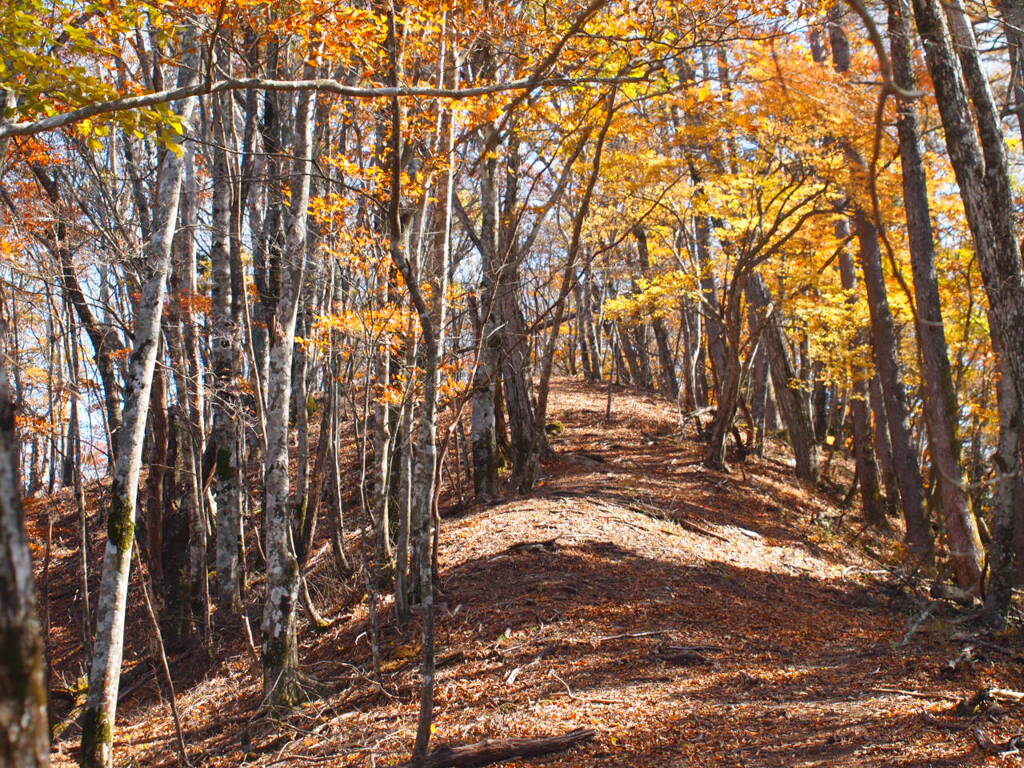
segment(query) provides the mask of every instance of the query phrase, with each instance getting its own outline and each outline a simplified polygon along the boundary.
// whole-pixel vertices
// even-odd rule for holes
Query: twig
[[[296,761],[308,764],[321,764],[337,759],[338,755],[334,754],[321,756],[310,756],[291,754],[282,754],[281,757],[268,764],[266,768],[271,768],[271,766],[283,765],[291,762]]]
[[[147,583],[148,576],[136,549],[135,556],[147,612],[151,621],[157,648],[168,688],[168,699],[176,734],[176,740],[182,764],[187,768],[191,768],[183,735],[179,716],[176,704],[176,695],[159,624],[151,600]]]
[[[915,691],[886,687],[876,687],[867,689],[868,692],[888,693],[928,700],[941,700],[955,702],[961,701],[960,697],[943,694],[931,694]]]
[[[604,642],[618,639],[635,638],[662,635],[666,634],[669,630],[654,630],[652,631],[632,632],[600,637],[593,642],[597,643]]]
[[[935,610],[936,604],[931,603],[920,613],[904,636],[900,644],[901,646],[907,646],[913,637]]]
[[[1024,747],[1024,741],[1019,734],[1013,737],[1006,742],[1001,744],[995,742],[989,737],[979,728],[973,728],[972,734],[979,748],[985,752],[996,755],[1007,755],[1020,753],[1022,745]]]
[[[243,614],[242,618],[242,622],[247,643],[247,647],[257,669],[261,666],[261,660],[260,655],[256,648],[250,622],[248,616]]]
[[[1016,650],[988,641],[981,639],[973,641],[976,645],[1014,657],[1020,656],[1020,652]]]
[[[926,711],[922,711],[920,715],[923,721],[932,726],[943,729],[961,731],[968,730],[972,727],[971,723],[956,722],[942,719],[937,717]]]
[[[629,702],[619,699],[612,699],[592,697],[580,697],[573,693],[568,683],[552,670],[549,674],[561,683],[566,689],[565,695],[573,700],[585,703],[606,704],[626,704]]]
[[[725,543],[731,543],[730,539],[719,534],[695,522],[682,518],[668,519],[668,522],[672,522],[689,531],[712,538]]]

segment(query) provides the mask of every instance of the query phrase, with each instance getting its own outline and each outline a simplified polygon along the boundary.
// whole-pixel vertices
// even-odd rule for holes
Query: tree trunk
[[[854,366],[851,371],[853,394],[851,406],[856,473],[860,487],[862,511],[866,522],[877,527],[883,526],[886,520],[879,483],[879,475],[873,447],[866,373],[861,366]],[[839,256],[842,287],[848,291],[856,291],[857,283],[853,260],[845,247]],[[837,223],[837,237],[844,241],[849,234],[847,220]],[[862,328],[858,333],[858,341],[863,341],[864,332]]]
[[[265,529],[267,564],[266,599],[262,623],[264,695],[271,704],[290,706],[302,697],[298,674],[298,649],[295,625],[300,573],[291,540],[292,514],[289,469],[291,375],[296,323],[307,259],[307,230],[313,139],[314,94],[302,91],[298,96],[291,177],[290,215],[281,267],[280,288],[270,330],[270,346],[267,382],[267,450],[264,467]]]
[[[212,427],[210,437],[214,459],[213,493],[217,511],[216,544],[217,598],[220,610],[226,615],[238,615],[241,611],[241,459],[239,455],[240,407],[238,383],[240,362],[242,358],[241,318],[235,310],[246,297],[235,297],[230,248],[232,209],[232,191],[228,157],[230,134],[228,127],[233,119],[232,97],[228,94],[217,94],[211,97],[212,148],[211,181],[213,197],[211,219],[210,264],[212,306],[211,363],[214,381],[212,400]]]
[[[74,309],[94,349],[94,360],[103,388],[105,412],[109,437],[110,467],[114,466],[122,421],[123,389],[115,361],[115,354],[121,347],[120,338],[113,326],[98,321],[86,297],[75,269],[71,251],[66,244],[66,224],[61,219],[57,224],[54,238],[48,243],[59,264],[61,281],[66,299]],[[30,163],[30,168],[42,187],[51,205],[58,205],[62,199],[61,190],[55,177],[42,166]]]
[[[166,403],[166,374],[164,370],[155,370],[150,402],[150,421],[148,427],[150,450],[145,488],[146,506],[142,519],[144,535],[138,538],[145,547],[144,552],[149,570],[154,578],[154,588],[158,590],[162,588],[163,567],[161,562],[163,549],[165,480],[169,473],[173,486],[173,473],[167,472],[168,466],[170,436]]]
[[[1021,412],[1011,383],[1005,372],[1001,372],[998,397],[1000,426],[997,447],[994,458],[996,473],[994,495],[995,510],[989,554],[989,567],[990,577],[985,596],[985,613],[989,622],[999,628],[1003,627],[1011,604],[1017,575],[1016,568],[1019,555],[1015,540],[1024,506],[1024,486],[1020,474],[1021,465],[1018,451],[1022,440]]]
[[[750,398],[750,408],[751,428],[753,432],[753,450],[755,455],[762,456],[764,452],[764,441],[767,424],[766,420],[769,394],[769,365],[764,343],[759,341],[753,353],[752,374]],[[748,323],[752,334],[756,332],[756,319],[753,313],[748,313]]]
[[[695,222],[696,240],[696,250],[701,271],[700,287],[701,293],[701,305],[697,310],[704,319],[705,336],[712,366],[716,377],[725,366],[724,332],[717,282],[711,270],[711,223],[706,215],[698,215]]]
[[[1024,3],[1019,0],[998,0],[997,4],[1003,23],[1003,30],[1007,41],[1010,70],[1010,78],[1009,83],[1011,96],[1010,101],[1018,123],[1018,129],[1022,139],[1024,139]]]
[[[170,265],[174,232],[177,219],[184,165],[180,145],[175,152],[165,148],[161,158],[154,208],[154,229],[146,250],[147,263],[151,272],[143,287],[138,305],[133,349],[129,361],[123,429],[112,482],[107,541],[104,554],[97,612],[96,636],[93,648],[88,698],[83,718],[82,763],[87,768],[109,768],[112,762],[112,745],[122,661],[124,625],[144,438],[159,340],[164,297]],[[188,126],[195,99],[186,99],[180,108],[183,124]],[[194,75],[192,63],[186,62],[180,70],[179,83],[185,86]]]
[[[742,365],[738,357],[728,353],[722,361],[722,367],[718,372],[716,394],[716,411],[709,430],[709,444],[705,459],[705,465],[718,471],[727,472],[729,468],[726,460],[727,442],[739,405]]]
[[[478,357],[474,373],[471,422],[471,434],[475,492],[478,499],[489,499],[497,494],[498,474],[494,397],[500,359],[502,338],[499,332],[496,302],[501,277],[497,262],[498,212],[497,161],[494,155],[498,139],[496,127],[492,125],[484,129],[483,144],[484,159],[481,168],[481,279],[478,294]]]
[[[906,393],[900,377],[898,347],[893,319],[890,309],[876,226],[862,206],[854,203],[853,224],[859,247],[858,254],[864,277],[869,309],[872,346],[875,364],[881,384],[893,461],[906,527],[906,536],[909,547],[923,560],[930,561],[932,557],[932,543],[925,517],[923,484],[913,449],[907,415]],[[848,40],[838,17],[839,6],[835,5],[829,17],[829,36],[835,69],[842,74],[848,72],[851,64]],[[846,154],[855,171],[865,171],[865,164],[855,148],[846,144]]]
[[[769,359],[776,402],[788,432],[795,459],[797,476],[806,482],[817,483],[819,474],[820,454],[819,447],[814,439],[809,400],[796,381],[798,377],[786,343],[784,332],[779,322],[778,309],[772,307],[771,295],[761,276],[755,273],[749,279],[746,286],[747,296],[754,310],[760,313],[759,322],[763,323],[762,340]]]
[[[634,387],[638,389],[646,389],[646,376],[640,361],[639,349],[635,342],[635,338],[631,331],[632,330],[620,321],[616,321],[617,329],[617,335],[629,374],[630,379]]]
[[[675,367],[675,362],[664,318],[660,317],[654,317],[651,322],[656,344],[662,380],[662,393],[674,400],[678,400],[679,394],[679,387]],[[640,224],[633,228],[633,235],[637,242],[638,255],[642,276],[649,277],[650,272],[650,260],[647,234]]]
[[[181,203],[180,228],[175,238],[172,274],[170,278],[171,294],[164,337],[171,359],[177,363],[171,366],[178,400],[172,411],[172,438],[176,448],[175,471],[179,480],[175,487],[166,489],[174,496],[174,503],[164,508],[164,543],[161,601],[165,640],[170,648],[178,650],[184,647],[193,631],[195,610],[203,611],[201,624],[204,640],[209,637],[209,618],[205,611],[208,606],[207,531],[203,498],[202,457],[205,431],[203,421],[204,409],[203,376],[192,304],[196,286],[196,242],[197,210],[194,150],[190,147],[186,152],[186,171]]]
[[[1004,376],[1013,383],[1017,403],[1024,402],[1024,276],[1022,272],[1020,247],[1016,235],[1013,195],[1000,119],[984,72],[981,66],[973,35],[960,6],[955,0],[949,8],[957,33],[955,50],[951,40],[944,5],[937,0],[913,0],[914,17],[925,46],[926,59],[934,86],[948,151],[964,205],[989,302],[989,322],[995,351]],[[1014,403],[1001,403],[999,408],[1001,415],[1017,412]],[[1001,463],[1007,466],[1016,466],[1018,459],[1003,455]]]
[[[520,303],[522,292],[519,267],[513,254],[502,270],[497,304],[502,328],[501,373],[502,392],[508,411],[508,423],[510,435],[511,485],[517,492],[524,493],[532,489],[534,478],[531,469],[531,455],[536,428],[535,415],[531,398],[529,375],[529,341]]]
[[[684,299],[680,313],[685,361],[684,370],[685,389],[688,408],[692,411],[704,408],[708,405],[705,347],[703,339],[704,324],[698,307],[692,301]]]
[[[867,214],[859,208],[854,213],[854,225],[859,247],[859,255],[865,283],[870,314],[872,346],[881,386],[892,452],[892,457],[906,529],[908,547],[926,562],[931,560],[933,546],[924,506],[923,484],[909,427],[906,394],[900,375],[894,322],[889,307],[877,231]],[[969,553],[956,564],[966,589],[975,585],[980,574],[980,560],[975,553]]]
[[[915,324],[919,347],[925,419],[928,427],[929,451],[937,478],[939,501],[955,560],[980,556],[981,546],[969,498],[963,485],[964,478],[960,462],[960,443],[957,431],[959,408],[952,378],[935,265],[935,253],[923,152],[915,102],[903,101],[900,105],[898,126],[902,171],[904,207],[906,214],[916,306]],[[908,91],[916,89],[907,10],[903,0],[889,0],[889,22],[893,71],[897,85]],[[958,554],[966,548],[967,554]]]
[[[892,456],[892,447],[889,435],[888,421],[879,377],[876,372],[868,382],[869,406],[874,419],[873,444],[883,492],[886,513],[896,516],[901,516],[901,504],[898,484]]]
[[[0,365],[0,645],[3,649],[0,659],[0,763],[11,768],[44,768],[49,765],[49,739],[43,639],[37,609],[31,557],[24,526],[14,405],[9,388],[6,370]]]

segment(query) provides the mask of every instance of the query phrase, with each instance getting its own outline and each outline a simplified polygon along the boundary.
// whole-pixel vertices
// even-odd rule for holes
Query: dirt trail
[[[878,565],[841,534],[828,532],[839,514],[821,494],[797,487],[782,458],[753,459],[731,476],[708,472],[699,465],[699,445],[679,438],[677,415],[660,399],[616,394],[612,423],[604,423],[604,390],[560,381],[553,401],[555,417],[566,429],[552,439],[559,459],[546,466],[543,483],[533,495],[445,518],[441,548],[440,658],[435,742],[463,743],[484,737],[543,735],[589,726],[599,731],[595,741],[564,754],[510,765],[599,766],[957,766],[1000,762],[979,753],[966,733],[929,727],[918,713],[950,707],[940,696],[959,696],[985,685],[1020,688],[1022,675],[999,654],[950,671],[945,663],[961,650],[942,619],[928,622],[902,647],[915,606]],[[348,605],[324,544],[311,581],[327,585],[320,603],[344,620],[322,636],[304,628],[306,669],[337,689],[316,697],[282,724],[258,717],[259,677],[238,636],[218,637],[218,660],[200,674],[188,657],[175,660],[176,675],[193,680],[178,696],[191,750],[203,765],[388,765],[405,756],[414,728],[417,687],[415,635],[401,638],[385,615],[383,689],[358,675],[368,662],[367,604]],[[176,765],[168,715],[150,683],[124,701],[117,753],[139,765]],[[995,736],[1016,731],[1016,715],[990,728]],[[878,689],[911,690],[936,696],[932,701]],[[71,742],[61,747],[57,765],[69,764]],[[258,588],[250,597],[251,616],[258,617]],[[848,515],[844,531],[860,528]],[[144,643],[128,653],[146,656]]]

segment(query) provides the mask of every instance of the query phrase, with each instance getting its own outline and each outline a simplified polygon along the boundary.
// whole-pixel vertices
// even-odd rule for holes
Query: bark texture
[[[31,558],[25,531],[21,497],[18,444],[16,435],[14,406],[8,384],[6,371],[0,366],[0,764],[13,768],[44,768],[49,765],[49,737],[46,706],[47,699],[41,628],[37,610]]]

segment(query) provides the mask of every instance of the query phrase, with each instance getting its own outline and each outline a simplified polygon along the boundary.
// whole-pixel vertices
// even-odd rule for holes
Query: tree
[[[21,503],[21,483],[14,406],[6,371],[0,367],[0,646],[3,650],[0,666],[0,759],[11,768],[44,768],[49,765],[49,739],[43,642],[37,610],[31,558],[26,535],[24,514]]]
[[[107,538],[103,562],[87,704],[83,717],[83,764],[92,768],[105,768],[112,764],[112,745],[123,649],[126,605],[145,432],[160,336],[162,314],[184,172],[183,153],[179,137],[163,150],[158,177],[151,238],[146,247],[146,260],[150,271],[138,303],[134,344],[129,360],[123,433],[111,483],[111,504],[107,520]],[[187,59],[179,71],[179,85],[186,86],[195,74]],[[179,116],[183,125],[189,125],[194,102],[187,100]]]

